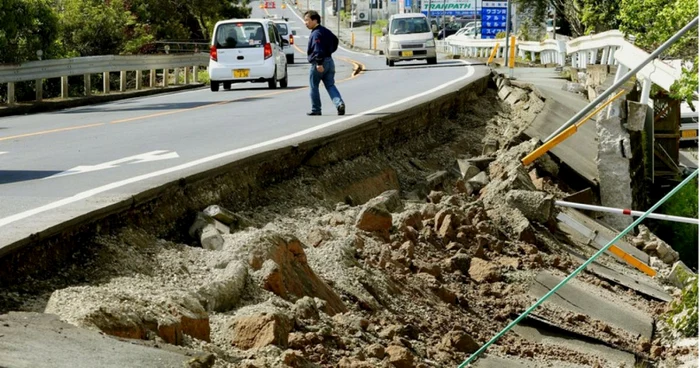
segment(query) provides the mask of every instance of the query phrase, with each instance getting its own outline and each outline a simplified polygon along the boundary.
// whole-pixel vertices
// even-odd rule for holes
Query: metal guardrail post
[[[69,97],[69,91],[68,76],[62,76],[61,79],[61,98],[65,98],[64,99]]]
[[[195,65],[192,67],[193,75],[193,79],[194,83],[198,83],[199,82],[198,71],[198,67],[199,66]]]
[[[37,102],[41,102],[43,98],[43,79],[37,79],[36,81],[35,79],[36,97],[37,98],[35,98]]]
[[[91,88],[91,75],[89,74],[85,74],[83,75],[84,81],[84,94],[87,98],[87,96],[91,96],[92,93]]]
[[[127,72],[125,71],[120,71],[120,92],[122,92],[126,91],[127,80],[126,75]]]
[[[180,68],[174,68],[174,80],[173,84],[175,85],[177,85],[179,84]]]
[[[105,94],[109,94],[110,90],[110,73],[108,72],[103,72],[103,93]]]
[[[547,142],[569,127],[574,124],[582,117],[597,105],[602,102],[611,94],[625,83],[645,66],[656,58],[664,51],[691,29],[696,27],[698,23],[698,16],[689,23],[670,38],[649,55],[649,57],[643,61],[637,66],[629,71],[619,80],[598,96],[595,100],[588,104],[585,108],[581,110],[546,138],[543,142]],[[582,55],[579,55],[579,58],[582,62]]]
[[[164,68],[163,70],[162,77],[163,78],[162,85],[163,87],[167,87],[169,83],[169,70],[168,68]]]
[[[143,77],[142,72],[141,70],[137,70],[136,73],[136,80],[135,89],[138,90],[142,89],[142,81]]]
[[[155,69],[151,69],[149,73],[149,87],[152,88],[156,86],[156,71]]]
[[[12,106],[15,102],[16,97],[15,96],[15,84],[11,82],[9,83],[8,84],[8,105]]]

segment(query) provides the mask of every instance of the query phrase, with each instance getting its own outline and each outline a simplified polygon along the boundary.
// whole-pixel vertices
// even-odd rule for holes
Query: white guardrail
[[[539,62],[543,64],[557,64],[561,66],[567,65],[567,58],[573,67],[583,69],[589,64],[619,65],[618,74],[623,75],[637,66],[650,55],[646,52],[630,43],[626,40],[623,33],[617,30],[613,30],[598,34],[580,37],[567,42],[559,40],[546,40],[542,42],[524,41],[516,41],[516,53],[523,58],[530,52],[530,59],[534,62],[539,58]],[[488,57],[497,44],[499,45],[495,58],[502,58],[505,51],[505,39],[475,39],[460,35],[448,37],[446,41],[439,41],[437,46],[439,52],[468,57]],[[643,68],[636,76],[644,81],[643,88],[648,91],[651,86],[651,82],[668,91],[670,87],[681,75],[681,71],[658,59]]]
[[[174,83],[179,84],[180,69],[184,70],[184,84],[197,83],[197,74],[199,66],[208,65],[209,59],[208,52],[184,55],[139,55],[119,56],[115,55],[83,57],[34,61],[10,65],[0,65],[0,83],[8,83],[8,103],[12,105],[15,101],[15,82],[36,81],[37,86],[41,86],[44,79],[61,78],[61,97],[68,98],[68,76],[84,75],[85,94],[90,95],[90,74],[103,73],[103,93],[110,93],[109,72],[120,72],[120,91],[126,91],[126,71],[136,71],[136,89],[142,89],[142,70],[150,70],[149,87],[156,87],[156,70],[162,70],[162,86],[168,86],[170,69],[174,70]],[[42,99],[41,88],[36,88],[38,102]]]

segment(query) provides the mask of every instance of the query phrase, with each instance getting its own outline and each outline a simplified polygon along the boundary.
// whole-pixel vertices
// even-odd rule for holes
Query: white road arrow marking
[[[157,150],[149,152],[103,163],[95,165],[78,166],[57,174],[44,178],[47,179],[77,174],[113,168],[117,167],[118,165],[127,163],[132,164],[178,158],[179,157],[178,153],[165,150]]]

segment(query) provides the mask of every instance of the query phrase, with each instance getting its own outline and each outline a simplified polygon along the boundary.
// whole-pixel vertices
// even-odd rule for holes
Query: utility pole
[[[552,23],[553,28],[552,33],[552,39],[555,40],[556,40],[556,25],[557,15],[556,8],[554,8],[553,21],[553,25]]]
[[[505,50],[505,54],[504,58],[505,62],[505,67],[508,67],[509,63],[509,59],[510,27],[510,0],[507,0],[506,21],[506,29]]]
[[[428,4],[427,15],[428,21],[430,25],[432,31],[431,11],[432,0],[428,0]],[[422,3],[421,4],[422,6]]]
[[[446,0],[443,0],[442,24],[443,40],[445,39],[447,35],[446,34],[445,20],[446,16],[445,11],[446,13]]]
[[[320,13],[321,19],[321,24],[322,26],[324,22],[325,24],[325,0],[321,0],[321,9]]]
[[[343,0],[337,0],[336,17],[337,15],[337,34],[339,38],[340,36],[340,31],[341,15],[340,10],[341,1]]]
[[[477,32],[477,0],[474,0],[473,18],[474,24],[474,32],[475,38],[476,40]]]
[[[372,2],[378,0],[369,0],[369,44],[368,48],[371,49],[372,47],[372,38],[373,34],[372,25]]]

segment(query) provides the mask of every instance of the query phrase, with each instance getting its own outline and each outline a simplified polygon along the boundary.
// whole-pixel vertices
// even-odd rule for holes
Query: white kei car
[[[277,27],[277,29],[283,41],[283,49],[287,59],[287,64],[294,64],[294,36],[296,35],[296,31],[291,29],[290,23],[288,19],[277,15],[268,17],[268,19],[272,19],[274,23]]]
[[[219,86],[223,84],[224,89],[230,89],[232,84],[248,82],[267,82],[270,89],[277,88],[278,82],[280,87],[286,88],[288,84],[287,61],[283,48],[283,40],[272,20],[266,19],[232,19],[217,22],[213,30],[210,52],[210,59],[208,71],[210,80],[211,91],[215,92],[219,90]]]

